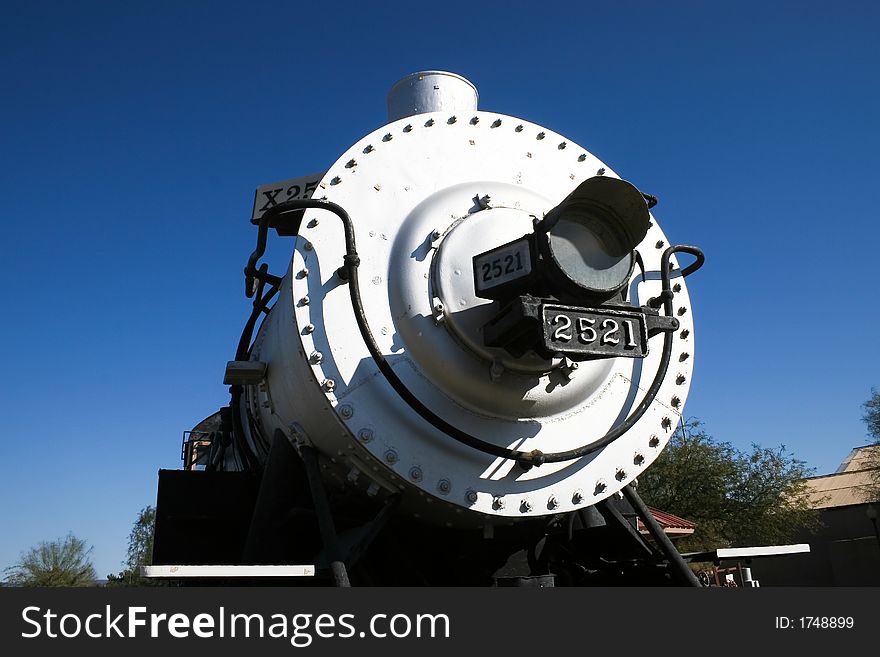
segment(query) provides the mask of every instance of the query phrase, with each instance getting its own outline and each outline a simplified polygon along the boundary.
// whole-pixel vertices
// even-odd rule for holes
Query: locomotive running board
[[[235,578],[261,578],[314,577],[316,573],[315,565],[154,565],[140,567],[141,576],[152,579],[165,578],[216,578],[220,579]]]

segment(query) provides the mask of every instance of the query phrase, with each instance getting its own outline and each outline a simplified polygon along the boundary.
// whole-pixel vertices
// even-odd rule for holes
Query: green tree
[[[123,563],[124,569],[117,575],[108,575],[108,586],[143,586],[156,585],[160,582],[143,578],[140,573],[140,566],[151,564],[156,513],[155,507],[147,506],[140,510],[130,533],[127,555]]]
[[[863,405],[864,413],[862,420],[867,424],[868,432],[874,443],[880,443],[880,391],[872,387],[871,396]]]
[[[864,463],[865,467],[872,469],[870,483],[865,487],[865,491],[873,502],[880,502],[880,391],[872,388],[870,398],[863,404],[864,414],[862,418],[866,424],[871,441],[875,448],[869,451]]]
[[[662,454],[639,479],[639,492],[647,504],[693,521],[698,525],[694,534],[681,540],[678,544],[683,551],[735,546],[777,544],[789,541],[799,530],[816,528],[819,514],[810,508],[805,480],[812,472],[804,462],[797,459],[783,446],[771,450],[754,444],[749,452],[740,451],[727,442],[719,442],[706,432],[698,421],[693,420],[686,423],[676,431]]]
[[[93,586],[96,582],[96,572],[90,558],[92,550],[85,542],[69,533],[66,537],[41,543],[22,554],[18,563],[5,570],[7,585],[27,587],[76,587]]]

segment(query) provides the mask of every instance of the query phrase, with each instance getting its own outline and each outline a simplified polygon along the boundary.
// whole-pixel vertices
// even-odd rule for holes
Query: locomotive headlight
[[[545,214],[532,233],[473,257],[474,285],[477,296],[490,299],[509,300],[522,293],[545,297],[551,297],[571,303],[601,303],[612,298],[626,286],[632,274],[635,262],[634,249],[645,238],[649,225],[648,205],[642,193],[628,181],[598,175],[584,181],[560,203]]]
[[[609,299],[627,284],[634,267],[634,249],[646,235],[649,222],[648,206],[643,195],[630,182],[608,177],[598,176],[586,180],[558,205],[547,213],[536,229],[536,242],[544,263],[544,275],[552,287],[571,296],[586,296],[596,300]]]

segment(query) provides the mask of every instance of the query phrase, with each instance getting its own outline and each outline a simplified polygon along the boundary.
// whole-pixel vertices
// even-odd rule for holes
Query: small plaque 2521
[[[646,356],[648,352],[647,330],[644,314],[636,311],[609,309],[597,309],[552,305],[546,304],[543,309],[544,343],[549,350],[565,353],[582,354],[602,356],[640,358]]]
[[[475,292],[479,293],[529,275],[531,271],[531,254],[528,240],[521,239],[476,256],[473,261],[475,286]]]

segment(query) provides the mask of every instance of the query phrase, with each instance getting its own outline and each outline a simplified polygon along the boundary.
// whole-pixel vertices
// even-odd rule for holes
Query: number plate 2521
[[[647,332],[645,319],[643,313],[605,309],[593,309],[552,305],[543,305],[544,343],[549,350],[553,351],[602,356],[640,358],[646,356],[648,352]]]
[[[475,257],[473,261],[475,281],[475,288],[478,293],[529,275],[531,271],[531,256],[528,240],[522,239],[498,248]]]

